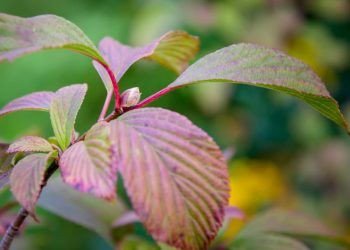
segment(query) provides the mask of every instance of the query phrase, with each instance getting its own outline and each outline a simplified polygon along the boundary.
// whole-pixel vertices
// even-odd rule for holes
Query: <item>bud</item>
[[[136,87],[128,89],[121,94],[121,106],[124,107],[130,107],[135,105],[139,102],[141,95],[141,94],[138,87]]]

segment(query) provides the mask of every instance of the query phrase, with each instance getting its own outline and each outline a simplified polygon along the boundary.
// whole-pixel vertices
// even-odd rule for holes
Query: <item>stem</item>
[[[140,108],[147,105],[148,104],[154,101],[162,96],[175,89],[176,88],[170,88],[168,87],[161,90],[146,98],[139,103],[135,105],[124,109],[123,111],[129,111],[131,110]]]
[[[6,232],[0,243],[0,250],[6,250],[10,249],[10,247],[21,226],[29,214],[28,211],[24,208],[22,206],[16,217],[9,227],[8,227]],[[52,175],[58,168],[58,164],[54,163],[46,170],[43,182],[41,186],[41,191],[46,185],[48,180]]]
[[[104,120],[105,117],[109,107],[110,103],[113,93],[114,92],[108,92],[108,93],[105,100],[102,110],[99,117],[98,121],[100,121]]]
[[[113,72],[112,71],[109,67],[108,65],[104,64],[101,65],[104,67],[108,74],[112,83],[115,97],[115,106],[116,110],[119,110],[120,108],[121,103],[120,102],[120,97],[118,84]]]

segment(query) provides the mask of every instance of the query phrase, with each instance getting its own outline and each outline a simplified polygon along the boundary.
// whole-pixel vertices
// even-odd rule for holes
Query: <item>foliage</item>
[[[0,14],[0,60],[12,60],[23,55],[43,49],[64,48],[83,54],[91,58],[107,89],[107,97],[98,122],[79,138],[74,128],[76,118],[87,91],[87,84],[76,84],[61,88],[56,92],[43,92],[33,93],[13,101],[0,110],[0,117],[19,110],[36,110],[49,111],[55,138],[50,140],[36,137],[24,137],[13,143],[0,157],[4,163],[11,154],[19,152],[24,154],[23,159],[6,164],[0,178],[5,179],[10,175],[11,190],[20,204],[35,218],[35,205],[46,183],[46,174],[50,165],[55,164],[59,167],[63,181],[77,190],[110,201],[115,201],[118,173],[122,180],[135,213],[153,239],[161,244],[183,249],[206,249],[216,236],[224,220],[229,195],[227,166],[221,151],[212,138],[182,115],[166,109],[143,107],[167,93],[186,85],[203,82],[223,82],[240,83],[280,91],[299,98],[348,131],[348,126],[336,103],[320,79],[307,65],[279,51],[250,44],[231,45],[206,56],[185,69],[198,50],[198,38],[181,31],[169,32],[147,45],[135,48],[124,45],[110,38],[102,39],[98,50],[77,26],[60,17],[49,15],[26,18]],[[126,97],[120,96],[118,83],[128,68],[142,58],[152,59],[180,74],[176,80],[165,88],[138,103],[139,91],[131,91]],[[304,247],[300,242],[286,237],[260,233],[238,238],[232,245],[251,247],[263,237],[267,247],[279,245],[289,250]],[[113,93],[115,100],[114,113],[105,117]],[[73,220],[91,228],[87,218],[97,218],[87,213],[85,218]],[[94,229],[109,239],[109,229],[105,226],[100,230]],[[323,236],[321,232],[315,230],[315,234]]]

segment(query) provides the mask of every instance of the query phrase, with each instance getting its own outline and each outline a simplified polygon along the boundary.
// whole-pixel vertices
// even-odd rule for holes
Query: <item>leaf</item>
[[[229,249],[236,250],[256,250],[260,249],[267,250],[309,250],[309,248],[301,242],[292,238],[284,236],[279,235],[267,234],[260,235],[256,235],[249,237],[240,239],[236,241],[231,245]]]
[[[74,132],[74,126],[76,117],[79,110],[84,99],[87,89],[87,84],[76,84],[70,86],[64,87],[58,90],[56,94],[51,103],[50,114],[51,121],[54,132],[58,142],[63,151],[70,145],[72,136]]]
[[[94,45],[90,40],[76,25],[61,17],[53,15],[42,15],[28,18],[24,18],[1,13],[0,16],[0,61],[7,60],[11,61],[12,60],[23,55],[46,49],[64,48],[83,54],[103,63],[104,63],[104,60]]]
[[[77,191],[62,182],[61,178],[52,177],[49,181],[48,185],[44,188],[37,205],[67,220],[71,221],[95,232],[111,243],[113,242],[111,233],[113,221],[117,220],[126,210],[122,202],[111,203]]]
[[[4,143],[0,143],[0,190],[7,186],[9,182],[9,176],[12,170],[12,168],[11,164],[12,158],[7,152],[8,147],[9,145]]]
[[[130,235],[126,237],[118,244],[117,249],[126,250],[159,250],[160,248],[155,244],[139,237],[133,236],[134,235]]]
[[[40,137],[34,136],[25,136],[16,141],[10,145],[8,149],[8,153],[23,152],[49,152],[53,150],[53,148],[50,143],[46,140]]]
[[[191,60],[199,49],[199,42],[198,38],[190,35],[183,31],[171,31],[161,37],[142,47],[131,47],[120,43],[109,37],[104,38],[99,45],[99,49],[101,53],[110,66],[118,81],[120,80],[130,66],[139,60],[145,58],[153,60],[178,73],[181,73],[188,65],[189,60]],[[112,90],[112,84],[106,70],[98,63],[94,62],[94,66],[99,73],[109,93]]]
[[[273,209],[259,215],[245,226],[239,233],[236,237],[236,239],[249,237],[253,235],[258,235],[262,233],[272,233],[283,234],[296,237],[303,237],[322,240],[330,242],[337,245],[350,247],[350,243],[340,237],[337,232],[328,228],[327,226],[317,219],[313,217],[299,212],[283,210],[284,209]]]
[[[325,116],[350,132],[347,124],[339,109],[337,102],[331,97],[324,84],[318,76],[306,65],[300,61],[276,50],[265,48],[257,45],[247,44],[237,44],[221,49],[202,58],[192,65],[172,83],[167,88],[176,88],[194,83],[205,82],[229,82],[245,84],[280,91],[291,95],[303,100]]]
[[[321,222],[315,218],[311,217],[299,212],[283,210],[284,209],[273,209],[259,215],[244,227],[244,229],[239,233],[237,237],[238,237],[256,234],[264,232],[286,233],[290,233],[306,235],[323,235],[332,237],[336,237],[338,235],[333,231],[331,230]]]
[[[40,194],[44,180],[45,172],[49,163],[50,154],[39,153],[35,153],[27,156],[18,162],[13,169],[10,178],[10,183],[12,192],[20,204],[35,218],[35,206]]]
[[[9,103],[4,107],[0,110],[0,117],[16,111],[27,110],[32,110],[47,111],[50,109],[50,105],[52,100],[56,93],[44,91],[46,92],[38,92],[32,93],[14,100]]]
[[[110,128],[108,122],[100,122],[92,127],[85,136],[85,140],[76,143],[63,153],[59,163],[63,180],[76,189],[82,192],[86,192],[107,200],[114,200],[116,196],[116,169],[112,167],[112,162],[110,149],[111,149],[109,138]]]
[[[111,122],[112,133],[111,137],[115,147],[115,163],[124,180],[124,184],[132,203],[133,208],[148,231],[156,240],[183,249],[206,249],[209,243],[215,236],[223,221],[224,211],[228,201],[228,175],[225,161],[217,145],[207,134],[193,124],[186,118],[174,112],[158,108],[145,108],[128,112]]]

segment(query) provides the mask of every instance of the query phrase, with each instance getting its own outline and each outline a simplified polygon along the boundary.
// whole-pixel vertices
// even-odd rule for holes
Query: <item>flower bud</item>
[[[135,105],[139,102],[141,94],[138,87],[136,87],[128,89],[121,94],[121,106],[124,107],[130,107]]]

